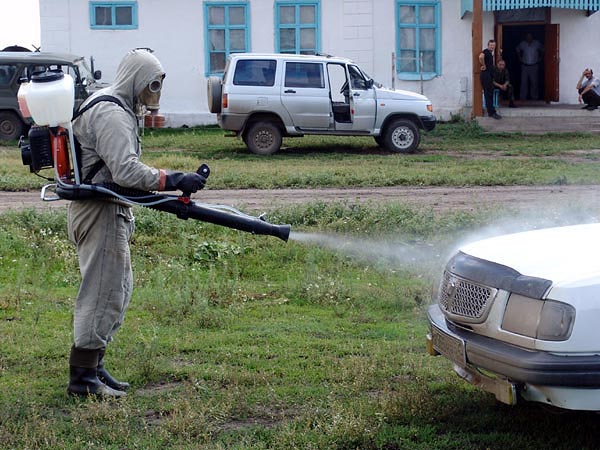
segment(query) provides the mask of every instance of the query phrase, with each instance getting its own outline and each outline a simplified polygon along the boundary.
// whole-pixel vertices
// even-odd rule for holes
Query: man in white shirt
[[[543,57],[544,48],[540,42],[534,39],[532,33],[527,33],[525,39],[517,47],[517,52],[521,66],[521,76],[520,99],[526,100],[529,93],[532,100],[539,100],[539,67]]]
[[[583,109],[592,110],[598,109],[600,102],[600,79],[594,77],[592,69],[586,68],[583,72],[578,82],[576,87],[579,93],[578,99],[579,103],[585,103]]]

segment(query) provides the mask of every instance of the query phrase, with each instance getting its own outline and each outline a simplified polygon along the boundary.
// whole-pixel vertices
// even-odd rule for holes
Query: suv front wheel
[[[405,153],[413,153],[419,145],[420,139],[420,134],[418,129],[412,120],[402,119],[394,120],[387,126],[383,137],[386,148],[391,151]]]
[[[243,139],[250,151],[256,154],[265,156],[273,154],[280,149],[282,142],[282,133],[279,127],[272,122],[264,121],[260,121],[251,124],[248,128],[243,137]]]

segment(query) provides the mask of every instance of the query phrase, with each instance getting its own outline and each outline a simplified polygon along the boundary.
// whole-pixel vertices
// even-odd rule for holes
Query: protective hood
[[[161,64],[157,58],[148,51],[143,49],[136,49],[128,52],[119,65],[117,71],[115,79],[111,86],[101,91],[100,95],[104,94],[115,95],[121,98],[133,112],[137,98],[144,89],[150,82],[156,79],[162,79],[165,74]]]

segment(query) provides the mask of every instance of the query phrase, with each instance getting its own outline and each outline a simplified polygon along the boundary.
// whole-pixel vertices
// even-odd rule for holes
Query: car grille
[[[466,322],[475,323],[480,323],[485,320],[490,307],[497,293],[497,289],[482,285],[456,276],[445,270],[439,293],[439,304],[441,308],[449,317]]]

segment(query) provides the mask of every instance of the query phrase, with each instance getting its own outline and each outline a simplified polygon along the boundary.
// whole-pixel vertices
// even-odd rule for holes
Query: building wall
[[[91,30],[89,22],[89,2],[80,0],[40,0],[42,50],[80,54],[88,58],[93,55],[96,68],[102,70],[104,81],[111,82],[121,57],[130,49],[136,47],[151,47],[167,71],[161,103],[161,112],[166,115],[168,126],[196,125],[216,122],[216,116],[209,113],[206,99],[204,9],[201,0],[138,0],[138,30]],[[471,12],[461,19],[461,0],[443,0],[441,10],[441,50],[442,76],[423,81],[400,80],[393,74],[392,63],[396,39],[395,0],[321,0],[321,52],[351,58],[378,81],[388,86],[422,93],[432,100],[438,119],[446,120],[453,114],[469,114],[472,102]],[[560,102],[575,103],[577,99],[574,87],[584,66],[596,64],[600,74],[600,60],[596,51],[600,27],[600,12],[587,18],[583,11],[552,9],[552,22],[560,24]],[[275,17],[273,0],[250,0],[250,50],[256,52],[273,52],[275,47]],[[490,12],[484,12],[483,43],[493,36],[494,15]]]
[[[584,11],[564,9],[552,9],[552,23],[560,24],[559,75],[559,85],[560,95],[559,102],[570,104],[577,103],[578,95],[575,87],[585,67],[592,67],[596,76],[600,76],[600,54],[597,43],[600,42],[600,11],[586,18]]]

